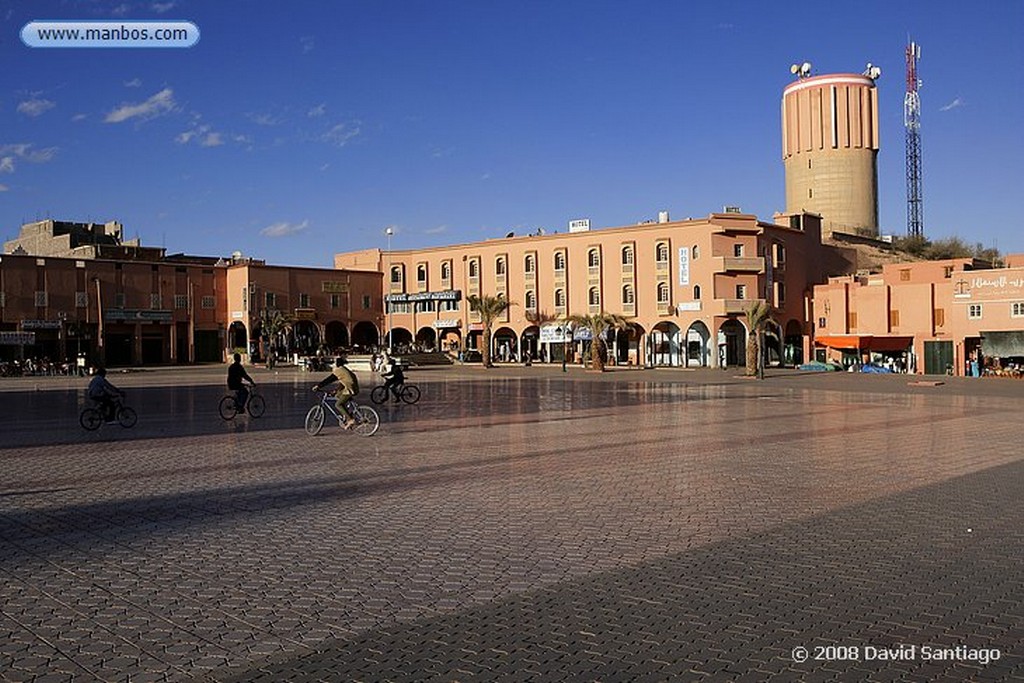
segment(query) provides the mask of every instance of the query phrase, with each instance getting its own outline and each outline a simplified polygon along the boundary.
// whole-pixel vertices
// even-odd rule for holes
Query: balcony
[[[762,299],[716,299],[708,304],[708,310],[710,314],[717,315],[745,314],[746,310],[756,301],[765,301]]]
[[[760,257],[715,257],[715,267],[718,272],[733,272],[762,273],[765,271],[764,260]]]

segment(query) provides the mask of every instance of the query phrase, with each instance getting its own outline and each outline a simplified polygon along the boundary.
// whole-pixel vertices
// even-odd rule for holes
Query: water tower
[[[811,212],[822,215],[822,235],[827,237],[836,232],[878,237],[877,169],[878,137],[878,101],[875,83],[881,71],[870,63],[863,74],[846,73],[812,76],[810,63],[793,64],[791,71],[797,78],[785,88],[782,100],[782,139],[786,192],[786,213]]]

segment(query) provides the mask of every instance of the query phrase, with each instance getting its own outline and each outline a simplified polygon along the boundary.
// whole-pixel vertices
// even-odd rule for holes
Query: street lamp
[[[393,306],[390,301],[391,279],[391,238],[394,233],[394,229],[389,225],[384,231],[387,238],[387,250],[388,254],[387,265],[387,271],[385,279],[386,292],[384,301],[387,312],[387,329],[389,356],[393,353],[393,323],[392,312]]]

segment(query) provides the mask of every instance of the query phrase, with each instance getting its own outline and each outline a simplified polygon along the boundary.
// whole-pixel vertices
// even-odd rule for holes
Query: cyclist
[[[312,391],[318,391],[336,382],[340,383],[341,387],[337,390],[335,404],[338,414],[344,419],[344,429],[351,429],[355,422],[345,405],[348,401],[358,395],[360,391],[358,381],[354,373],[348,368],[346,358],[340,356],[335,359],[335,367],[331,373],[313,387]]]
[[[400,402],[400,392],[405,381],[404,373],[400,362],[392,358],[385,353],[383,359],[383,373],[382,375],[385,379],[385,389],[390,391],[393,397],[394,402]]]
[[[249,392],[244,383],[248,382],[250,386],[255,386],[255,383],[248,374],[241,363],[241,357],[238,352],[233,355],[233,363],[229,366],[227,376],[227,387],[235,392],[235,400],[237,409],[239,413],[245,413],[249,395]]]
[[[116,404],[114,398],[124,396],[124,392],[113,385],[106,379],[106,370],[102,367],[98,367],[89,385],[87,391],[87,397],[97,403],[103,420],[109,423],[113,421],[115,417]]]

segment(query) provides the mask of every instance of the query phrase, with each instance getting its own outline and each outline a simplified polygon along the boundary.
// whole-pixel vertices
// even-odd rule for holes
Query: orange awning
[[[886,351],[905,351],[912,343],[913,337],[907,336],[844,335],[824,335],[814,338],[815,345],[836,349],[871,351],[881,352]]]

